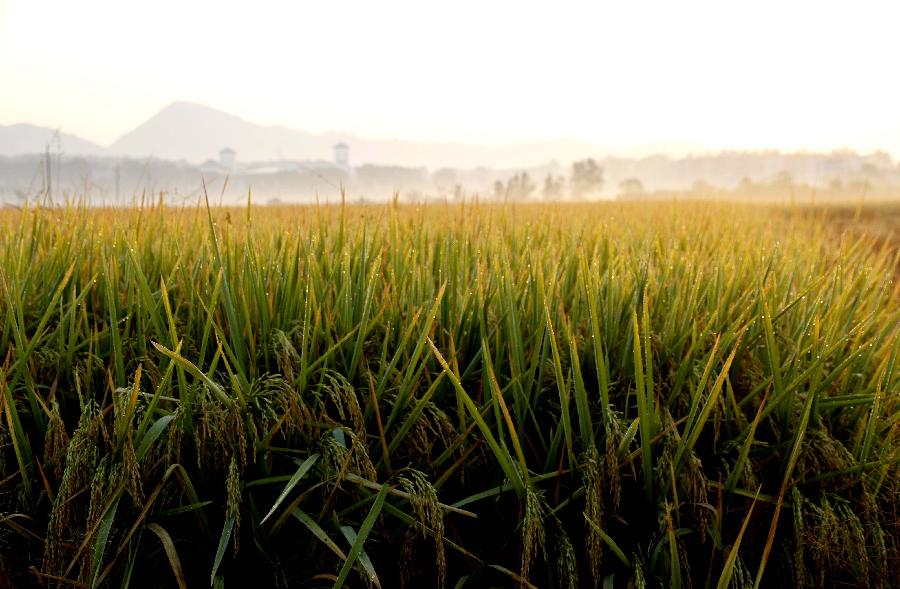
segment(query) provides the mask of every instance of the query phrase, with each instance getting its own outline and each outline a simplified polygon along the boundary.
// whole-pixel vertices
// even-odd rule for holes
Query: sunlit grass
[[[398,206],[217,209],[36,209],[0,212],[0,411],[2,415],[2,570],[16,586],[69,580],[87,585],[132,586],[242,584],[249,574],[258,586],[507,586],[530,583],[537,587],[616,586],[888,586],[900,583],[900,490],[897,251],[890,241],[854,230],[842,234],[819,215],[735,205],[627,204]]]

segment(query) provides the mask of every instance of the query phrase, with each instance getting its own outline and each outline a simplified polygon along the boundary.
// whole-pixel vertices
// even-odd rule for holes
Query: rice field
[[[232,208],[146,206],[119,210],[73,206],[0,212],[0,587],[47,587],[483,587],[887,587],[900,585],[900,296],[898,243],[803,211],[710,203],[475,204]]]

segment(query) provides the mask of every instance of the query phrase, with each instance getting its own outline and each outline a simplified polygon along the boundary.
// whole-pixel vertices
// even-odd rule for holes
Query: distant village
[[[258,204],[336,202],[343,195],[349,202],[383,202],[396,197],[403,201],[482,199],[519,201],[701,197],[746,198],[781,200],[789,198],[866,198],[893,197],[900,192],[900,166],[886,153],[858,154],[850,151],[826,153],[734,152],[676,158],[662,155],[639,158],[608,157],[590,158],[566,164],[551,161],[543,165],[505,169],[483,167],[462,169],[351,164],[351,145],[338,141],[328,159],[304,160],[241,161],[239,152],[227,146],[202,164],[156,159],[74,156],[48,151],[41,154],[0,157],[0,202],[12,207],[37,198],[61,202],[86,198],[93,204],[127,204],[152,199],[174,204],[195,202],[205,191],[211,200],[225,203],[246,202],[248,195]]]

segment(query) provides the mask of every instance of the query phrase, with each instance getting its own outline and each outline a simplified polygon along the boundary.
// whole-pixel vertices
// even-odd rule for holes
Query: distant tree
[[[639,178],[629,178],[619,183],[620,197],[629,198],[634,198],[639,197],[645,194],[645,189],[643,184]]]
[[[877,166],[871,163],[864,163],[861,167],[859,171],[860,175],[867,179],[873,181],[880,181],[883,177],[883,170]]]
[[[495,180],[493,187],[494,198],[497,200],[502,200],[505,195],[505,187],[504,183],[500,180]]]
[[[528,173],[523,171],[514,175],[508,182],[505,196],[513,200],[526,200],[530,198],[536,187],[532,182]]]
[[[531,198],[532,195],[536,188],[536,187],[531,181],[530,177],[527,172],[522,172],[520,179],[520,183],[519,190],[520,198],[524,200]]]
[[[458,175],[456,170],[451,168],[442,168],[435,171],[432,176],[432,180],[439,191],[445,193],[445,194],[453,191],[456,185],[460,183],[458,179]]]
[[[563,177],[555,177],[549,172],[545,179],[542,194],[544,200],[553,201],[560,200],[563,195],[565,180]]]
[[[574,162],[572,167],[571,188],[573,197],[577,199],[582,199],[592,196],[598,195],[602,190],[604,183],[604,178],[603,169],[598,165],[594,159],[590,158],[585,160]]]
[[[794,186],[795,182],[793,176],[788,172],[784,170],[775,175],[771,182],[771,186],[778,188],[789,188]]]

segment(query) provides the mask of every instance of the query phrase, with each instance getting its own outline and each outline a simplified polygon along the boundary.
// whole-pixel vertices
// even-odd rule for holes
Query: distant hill
[[[57,152],[57,145],[53,135],[57,132],[53,129],[27,124],[14,124],[12,125],[0,125],[0,156],[14,156],[44,152],[49,142],[52,154]],[[73,155],[96,156],[107,155],[107,149],[73,134],[59,133],[59,150],[66,155]]]
[[[218,157],[218,151],[226,146],[236,150],[238,159],[244,161],[288,159],[331,159],[333,144],[342,141],[349,143],[351,164],[369,163],[435,167],[518,166],[536,165],[555,159],[562,161],[596,155],[597,147],[573,141],[536,142],[497,147],[490,147],[458,143],[434,143],[398,140],[366,139],[342,133],[315,134],[279,126],[258,125],[221,111],[195,103],[177,102],[166,107],[148,120],[113,143],[109,149],[115,154],[136,157],[152,156],[167,159],[184,159],[197,163]]]
[[[246,161],[269,160],[287,158],[331,158],[331,145],[338,141],[336,137],[318,136],[281,127],[270,127],[253,124],[233,115],[194,103],[176,102],[166,107],[133,130],[125,134],[109,147],[116,154],[139,157],[153,156],[166,159],[185,159],[196,163],[218,157],[218,151],[227,146],[236,150],[239,158]]]
[[[239,161],[305,160],[333,160],[332,146],[340,141],[349,144],[351,165],[372,164],[409,166],[472,168],[480,167],[521,168],[542,165],[554,160],[563,163],[586,157],[596,157],[601,150],[587,143],[564,140],[521,143],[495,147],[453,142],[428,142],[388,139],[371,139],[335,132],[317,134],[283,127],[258,125],[228,113],[190,102],[176,102],[167,106],[139,126],[123,135],[107,148],[70,134],[60,133],[60,151],[66,155],[148,157],[170,160],[184,160],[197,164],[217,158],[220,150],[228,146],[235,150]],[[27,124],[0,126],[0,155],[9,156],[42,153],[54,134],[54,130]],[[55,141],[50,150],[56,152]]]

